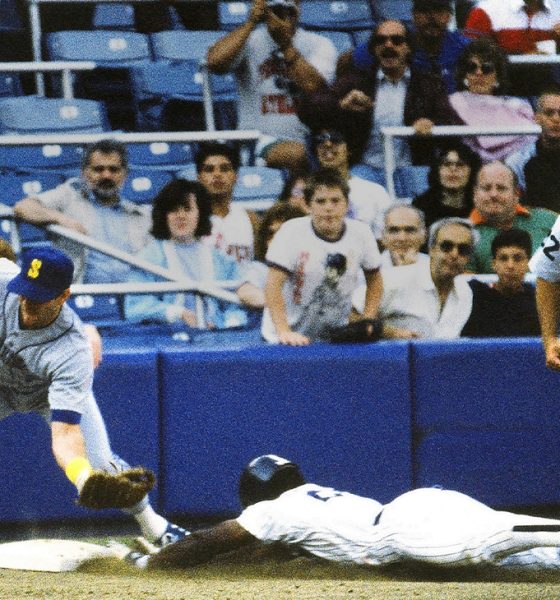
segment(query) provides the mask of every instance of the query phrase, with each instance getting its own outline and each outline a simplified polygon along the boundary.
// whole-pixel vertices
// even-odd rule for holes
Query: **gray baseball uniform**
[[[125,467],[126,463],[114,455],[111,449],[105,425],[92,392],[93,372],[93,362],[89,343],[80,320],[70,307],[64,305],[56,320],[47,327],[31,330],[22,329],[19,324],[19,305],[18,296],[7,292],[6,285],[19,271],[18,267],[6,259],[0,259],[0,420],[15,412],[38,412],[49,422],[54,420],[72,424],[80,424],[89,461],[94,468],[101,468],[110,472]]]

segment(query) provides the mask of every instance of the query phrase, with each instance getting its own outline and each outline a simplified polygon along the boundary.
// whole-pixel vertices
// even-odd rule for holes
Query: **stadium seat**
[[[16,0],[2,0],[0,3],[0,31],[3,32],[19,31],[25,29],[21,18],[18,12]]]
[[[358,30],[352,31],[351,35],[352,35],[353,42],[354,46],[356,46],[367,43],[369,41],[372,32],[371,29],[360,29]]]
[[[358,163],[351,167],[351,173],[362,178],[372,181],[381,185],[386,186],[386,178],[384,169],[379,168],[375,168],[368,165],[362,163]]]
[[[176,63],[154,63],[131,69],[132,90],[135,107],[137,131],[174,131],[178,130],[197,131],[206,129],[203,100],[203,78],[197,63],[189,61]],[[234,76],[228,74],[219,76],[213,74],[210,78],[214,108],[214,118],[218,129],[234,129],[236,117],[235,108],[237,95]]]
[[[192,61],[199,63],[206,60],[207,49],[217,41],[222,38],[224,34],[222,31],[208,30],[185,30],[181,31],[161,31],[150,35],[152,45],[154,61],[169,61],[173,62],[184,61]]]
[[[233,30],[240,25],[246,22],[251,8],[251,3],[246,1],[227,1],[219,0],[218,5],[218,16],[220,29],[227,31]]]
[[[374,22],[369,0],[302,0],[300,6],[300,23],[302,27],[309,29],[327,29],[343,31],[350,31],[356,29],[373,28]]]
[[[400,167],[395,170],[393,178],[395,186],[395,193],[398,198],[408,198],[412,199],[416,196],[421,194],[427,190],[429,186],[428,180],[429,166],[407,166],[405,167]]]
[[[44,144],[46,145],[14,146],[6,146],[0,145],[0,171],[6,170],[14,172],[28,173],[38,171],[46,171],[51,172],[55,170],[78,168],[80,167],[82,154],[82,147],[74,145]]]
[[[82,99],[71,99],[49,98],[33,96],[24,96],[16,98],[0,99],[0,134],[28,134],[101,133],[110,129],[105,108],[101,102]]]
[[[117,31],[97,30],[95,31],[60,31],[47,34],[46,39],[48,57],[52,60],[90,60],[96,62],[96,68],[93,72],[79,73],[74,78],[75,95],[81,98],[103,101],[106,105],[110,122],[113,129],[133,129],[134,114],[130,89],[129,68],[134,65],[151,62],[151,50],[148,35],[129,31]]]
[[[99,295],[79,294],[70,296],[68,303],[76,312],[84,322],[88,322],[100,326],[107,326],[122,323],[124,319],[121,300],[117,295]]]
[[[122,191],[123,197],[131,201],[141,204],[150,204],[161,188],[174,178],[172,174],[162,170],[161,171],[138,168],[131,168]]]
[[[96,62],[97,66],[109,67],[113,66],[123,67],[140,62],[152,61],[148,35],[129,31],[114,31],[98,30],[96,31],[62,31],[47,33],[46,38],[47,51],[50,60],[67,60],[74,61],[87,60]]]
[[[380,21],[389,19],[394,20],[402,20],[407,26],[412,26],[412,0],[375,0],[371,2],[373,19],[376,21]]]
[[[21,96],[23,92],[19,75],[14,73],[0,73],[0,97],[10,97]]]
[[[248,208],[254,207],[255,210],[264,210],[277,200],[282,190],[284,183],[283,170],[257,166],[243,166],[239,169],[237,181],[233,194],[234,201],[244,202]]]
[[[132,143],[128,145],[129,164],[131,168],[138,167],[145,169],[163,170],[176,172],[192,161],[194,153],[192,144],[180,142],[147,142],[145,143]]]
[[[315,32],[329,39],[333,42],[338,54],[342,53],[353,48],[354,44],[352,34],[349,32],[343,31],[325,30]]]
[[[14,206],[15,203],[25,197],[35,195],[55,187],[63,182],[65,178],[59,174],[43,172],[45,173],[20,174],[8,173],[0,174],[0,188],[2,191],[1,202],[8,206]],[[47,239],[45,230],[26,223],[20,223],[19,228],[19,233],[23,244],[42,242]],[[5,230],[5,224],[3,224],[1,229]]]
[[[112,30],[135,31],[135,16],[134,7],[132,4],[104,2],[95,4],[92,19],[92,25],[94,30],[105,29]]]

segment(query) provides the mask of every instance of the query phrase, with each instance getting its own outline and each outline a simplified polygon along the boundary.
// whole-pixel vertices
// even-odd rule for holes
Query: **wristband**
[[[67,465],[65,469],[65,473],[69,480],[80,489],[85,481],[92,471],[91,465],[86,458],[79,456],[72,459]]]

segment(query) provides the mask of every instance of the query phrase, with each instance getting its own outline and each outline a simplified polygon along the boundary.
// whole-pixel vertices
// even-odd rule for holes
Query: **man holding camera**
[[[299,95],[313,93],[330,83],[334,76],[337,54],[332,42],[323,36],[298,28],[299,0],[254,0],[248,19],[245,23],[227,34],[209,49],[207,58],[209,69],[215,73],[235,72],[239,93],[239,129],[259,129],[263,135],[257,147],[257,154],[265,160],[268,166],[291,169],[308,167],[304,141],[307,130],[296,114],[296,107]]]

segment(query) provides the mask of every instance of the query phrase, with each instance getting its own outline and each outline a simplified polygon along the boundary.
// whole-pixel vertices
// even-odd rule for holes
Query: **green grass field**
[[[0,570],[0,600],[102,600],[196,600],[217,599],[222,600],[315,599],[446,600],[507,599],[516,600],[560,600],[560,573],[503,574],[493,570],[470,571],[462,570],[427,570],[419,568],[401,568],[381,572],[371,569],[344,566],[303,558],[286,561],[265,560],[256,562],[254,557],[230,557],[187,571],[152,572],[138,571],[115,559],[96,560],[85,564],[76,572],[64,573],[45,573],[22,571]]]

